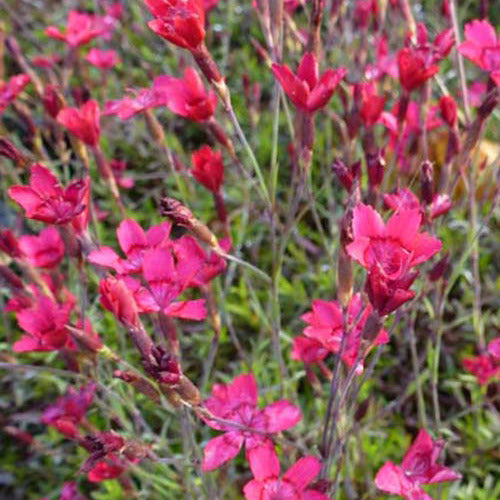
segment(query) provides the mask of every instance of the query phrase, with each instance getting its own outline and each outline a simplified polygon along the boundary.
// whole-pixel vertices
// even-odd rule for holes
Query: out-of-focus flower
[[[90,178],[73,181],[65,189],[60,185],[57,179],[47,168],[40,164],[34,164],[31,169],[30,186],[13,186],[8,189],[8,195],[24,209],[27,217],[36,220],[51,224],[64,224],[70,222],[85,211],[87,207],[90,184]]]
[[[41,419],[44,424],[53,426],[67,437],[73,438],[79,435],[78,426],[83,419],[89,407],[91,406],[96,389],[96,385],[92,383],[82,387],[78,390],[70,388],[67,394],[59,398],[52,404],[45,409]]]
[[[224,180],[224,165],[221,152],[212,150],[211,146],[205,145],[192,154],[192,162],[193,166],[191,172],[198,182],[214,193],[218,193]]]
[[[63,32],[58,27],[50,26],[46,28],[45,33],[48,36],[63,41],[72,47],[77,47],[89,43],[90,41],[106,32],[107,28],[102,22],[102,18],[73,10],[68,15],[66,28]]]
[[[28,84],[31,80],[29,75],[21,73],[12,77],[5,83],[0,83],[0,115],[4,111],[7,106],[16,99],[16,98]]]
[[[463,364],[466,370],[475,376],[479,384],[484,385],[495,379],[500,378],[500,337],[497,337],[488,344],[486,353],[473,357],[464,357]]]
[[[439,71],[439,67],[435,64],[426,64],[426,61],[422,54],[414,49],[410,48],[404,48],[399,51],[398,56],[399,79],[402,86],[408,93],[423,85],[427,80],[433,76]]]
[[[78,108],[66,107],[59,112],[56,119],[56,121],[68,129],[71,133],[77,137],[85,144],[93,148],[98,145],[100,134],[100,111],[97,101],[90,99],[82,107]]]
[[[375,85],[373,82],[369,82],[361,84],[361,107],[360,112],[363,122],[367,128],[371,127],[376,123],[384,109],[385,101],[385,97],[383,96],[377,95]]]
[[[451,469],[436,463],[439,455],[444,445],[443,441],[434,441],[425,430],[421,430],[416,439],[407,452],[400,467],[388,461],[376,474],[375,483],[378,489],[391,494],[402,496],[409,500],[431,500],[428,494],[422,489],[422,485],[461,479],[461,475]]]
[[[78,490],[77,483],[72,481],[70,482],[65,482],[62,487],[60,500],[88,500],[86,496],[82,495]]]
[[[213,91],[206,92],[201,78],[197,71],[192,66],[185,69],[183,78],[177,78],[165,75],[154,78],[153,88],[163,94],[167,96],[166,105],[172,112],[181,116],[187,118],[197,121],[203,121],[208,119],[213,116],[216,108],[217,98]]]
[[[301,336],[294,338],[292,357],[308,363],[315,362],[323,359],[330,353],[339,353],[344,334],[342,308],[340,304],[332,301],[314,300],[312,304],[312,311],[306,313],[300,318],[309,325],[302,331],[305,338]],[[347,308],[348,336],[342,356],[342,360],[350,368],[356,364],[356,373],[362,373],[364,353],[359,354],[362,342],[362,334],[366,323],[374,309],[368,304],[362,313],[362,301],[359,292],[351,298]],[[390,340],[385,329],[380,328],[367,348],[386,343]],[[307,340],[315,340],[316,346]]]
[[[205,13],[203,0],[144,0],[147,6],[154,17],[154,19],[148,23],[150,29],[163,38],[178,46],[192,50],[198,49],[205,39]]]
[[[55,119],[60,111],[64,108],[64,100],[61,91],[56,86],[50,85],[45,85],[44,92],[42,98],[43,105],[45,110],[51,117]]]
[[[26,333],[18,341],[13,344],[13,352],[45,351],[53,351],[70,345],[71,340],[66,326],[69,320],[70,313],[73,307],[74,303],[67,301],[64,305],[59,305],[50,298],[42,295],[38,295],[34,304],[17,312],[16,317],[20,328]]]
[[[35,236],[29,235],[19,237],[19,247],[29,264],[36,267],[52,268],[59,264],[64,255],[64,243],[59,233],[55,227],[49,226],[41,231],[39,235]]]
[[[273,73],[280,83],[286,93],[295,106],[305,113],[312,113],[325,106],[333,94],[337,86],[347,73],[347,69],[343,68],[329,69],[319,77],[318,70],[318,63],[313,53],[306,53],[302,58],[296,74],[293,73],[287,65],[273,64],[272,69]]]
[[[116,115],[123,120],[127,120],[136,114],[152,108],[166,105],[167,100],[167,96],[166,92],[161,91],[154,87],[151,89],[144,88],[138,90],[128,89],[129,94],[124,96],[122,99],[106,102],[102,115]]]
[[[441,116],[448,126],[452,128],[456,126],[457,122],[457,105],[455,100],[451,96],[447,95],[443,95],[440,99],[439,104],[439,108]]]
[[[212,396],[203,402],[205,407],[215,418],[233,422],[234,426],[229,423],[221,423],[211,419],[207,416],[203,417],[208,426],[225,433],[210,440],[205,447],[202,467],[205,472],[215,469],[236,456],[244,443],[246,447],[246,456],[252,468],[258,467],[261,459],[257,453],[263,447],[268,449],[273,447],[272,441],[265,435],[276,433],[294,426],[301,418],[300,410],[289,402],[285,400],[280,400],[262,409],[257,408],[257,385],[253,374],[246,374],[236,377],[231,384],[216,384],[212,390]]]
[[[62,57],[57,54],[50,54],[48,55],[42,55],[34,57],[32,60],[33,65],[43,68],[51,68],[58,64],[62,61]]]
[[[320,462],[313,456],[307,456],[300,459],[293,465],[280,478],[280,462],[272,446],[255,449],[253,460],[250,465],[254,478],[244,486],[244,495],[247,500],[269,500],[273,499],[308,500],[330,500],[325,494],[317,490],[308,488],[308,486],[320,472],[321,466]]]
[[[112,68],[117,65],[120,61],[118,54],[113,50],[103,50],[96,48],[92,48],[88,53],[85,58],[89,63],[103,70],[108,70]]]
[[[460,53],[472,61],[482,69],[489,72],[490,76],[497,86],[500,86],[500,37],[498,37],[493,26],[486,20],[474,20],[465,25],[465,41],[460,45],[459,49]]]
[[[10,229],[0,229],[0,250],[8,255],[13,258],[21,257],[22,255],[18,240]]]

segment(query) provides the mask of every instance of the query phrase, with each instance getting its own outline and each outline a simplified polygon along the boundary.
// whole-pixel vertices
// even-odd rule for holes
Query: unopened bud
[[[433,164],[429,160],[425,160],[421,166],[421,194],[423,202],[427,205],[431,204],[434,196],[434,191],[433,168]]]
[[[4,137],[0,137],[0,156],[3,156],[13,161],[17,166],[22,168],[26,167],[29,163],[28,159],[17,149],[11,141]]]
[[[382,183],[384,176],[386,166],[385,157],[385,153],[383,149],[379,149],[374,153],[369,153],[366,155],[366,159],[369,182],[371,187],[374,188],[379,187]]]

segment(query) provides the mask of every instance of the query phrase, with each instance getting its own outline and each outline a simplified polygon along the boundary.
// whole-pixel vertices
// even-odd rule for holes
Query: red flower
[[[8,195],[24,209],[28,218],[51,224],[63,224],[68,223],[84,212],[87,207],[90,184],[90,178],[82,179],[71,182],[66,189],[59,184],[57,179],[47,168],[40,164],[34,164],[31,169],[30,186],[13,186],[8,189]]]
[[[300,409],[285,400],[280,400],[262,409],[257,409],[257,386],[253,374],[245,374],[237,377],[229,384],[216,384],[212,390],[212,396],[204,402],[205,407],[213,416],[234,423],[235,425],[220,423],[207,417],[204,419],[208,426],[225,433],[210,440],[205,447],[202,467],[204,471],[211,471],[236,456],[244,442],[246,446],[246,455],[252,468],[257,467],[261,460],[257,453],[261,447],[273,449],[272,441],[264,434],[276,433],[294,426],[301,418]]]
[[[493,26],[487,20],[475,20],[465,25],[465,41],[459,46],[459,52],[483,69],[490,72],[490,76],[497,86],[500,86],[500,37],[498,37]]]
[[[169,76],[159,76],[154,79],[153,89],[167,96],[166,106],[174,113],[186,118],[192,119],[196,121],[203,121],[208,119],[214,115],[217,102],[217,97],[213,91],[206,92],[201,78],[194,68],[189,67],[185,69],[183,78],[176,78]]]
[[[109,70],[120,62],[120,59],[117,54],[114,50],[103,50],[95,48],[92,48],[88,53],[85,58],[89,63],[103,70]]]
[[[306,113],[312,113],[325,106],[333,94],[337,86],[347,73],[347,69],[344,68],[332,69],[327,70],[319,79],[318,70],[318,64],[315,56],[311,53],[306,53],[303,57],[297,71],[297,75],[294,74],[287,65],[273,64],[272,69],[273,73],[280,83],[287,95],[297,108]]]
[[[78,12],[79,11],[71,11],[68,16],[67,22],[67,26],[64,32],[58,28],[53,26],[47,27],[44,33],[48,36],[65,42],[72,47],[77,47],[87,43],[99,36],[108,30],[108,28],[100,17]]]
[[[163,38],[178,46],[192,50],[199,48],[204,41],[205,35],[205,16],[203,0],[144,0],[155,19],[148,23],[149,28]]]
[[[15,100],[19,93],[27,86],[31,79],[28,74],[19,74],[12,77],[5,83],[0,83],[0,115],[4,111],[8,104]]]
[[[484,385],[488,384],[492,380],[496,378],[500,378],[500,337],[497,337],[488,344],[486,353],[480,355],[475,357],[466,357],[463,361],[464,368],[475,376],[479,384]]]
[[[410,48],[404,48],[398,52],[399,79],[401,84],[405,90],[409,92],[421,86],[430,78],[436,74],[439,70],[438,66],[434,64],[428,64],[422,54],[417,50]]]
[[[67,394],[59,398],[51,405],[46,408],[42,416],[42,423],[53,426],[68,438],[75,438],[79,433],[77,426],[80,424],[92,402],[96,389],[96,385],[91,383],[78,390],[70,388]]]
[[[224,178],[224,166],[221,152],[212,150],[208,145],[204,145],[192,154],[192,161],[193,167],[191,170],[192,175],[205,187],[214,193],[218,193],[223,182]]]
[[[62,259],[64,255],[64,243],[59,233],[55,227],[49,226],[40,232],[39,236],[21,236],[19,239],[19,247],[29,264],[35,267],[40,267],[51,268],[56,266]]]
[[[354,209],[353,220],[353,233],[354,241],[346,247],[349,255],[367,269],[371,270],[374,266],[378,267],[383,277],[394,280],[403,277],[411,267],[422,263],[429,259],[440,250],[442,245],[439,240],[428,234],[419,232],[423,217],[418,209],[401,210],[392,215],[385,225],[381,217],[372,207],[361,203]]]
[[[376,123],[384,109],[385,101],[385,97],[377,95],[375,85],[369,82],[367,83],[361,84],[361,111],[360,109],[361,116],[366,127],[371,127]]]
[[[321,468],[320,462],[314,456],[307,456],[300,459],[280,478],[280,465],[279,460],[273,448],[265,447],[254,450],[254,459],[250,464],[254,479],[244,486],[244,495],[247,500],[270,500],[274,499],[307,500],[328,500],[327,496],[321,492],[307,487],[319,473]]]
[[[66,326],[69,320],[70,313],[75,303],[67,302],[63,305],[59,305],[47,296],[38,295],[34,304],[17,312],[16,316],[19,326],[26,334],[19,340],[13,344],[13,352],[45,351],[50,351],[57,350],[68,345],[71,340]]]
[[[137,307],[135,302],[123,280],[110,276],[101,280],[99,284],[100,302],[103,307],[113,313],[119,321],[127,326],[137,326],[139,323],[139,317]]]
[[[403,496],[408,500],[431,500],[420,485],[440,482],[459,480],[461,475],[444,466],[435,464],[444,444],[441,440],[434,442],[425,430],[421,430],[416,439],[404,457],[400,467],[388,461],[378,472],[375,479],[375,483],[378,489],[391,494]]]
[[[61,110],[58,114],[56,120],[84,143],[92,148],[98,145],[100,133],[100,123],[99,125],[100,113],[97,101],[90,99],[80,108],[74,108],[68,107]]]
[[[452,128],[457,124],[457,105],[455,101],[452,96],[446,95],[442,95],[439,102],[439,107],[441,116],[448,126]]]
[[[137,90],[129,89],[129,95],[125,95],[121,100],[107,101],[102,115],[117,115],[121,120],[126,120],[139,113],[151,108],[166,105],[167,97],[166,93],[155,88],[151,89],[143,88],[144,89]]]
[[[90,482],[100,482],[106,480],[113,479],[119,477],[126,469],[126,463],[122,460],[115,456],[111,454],[104,459],[96,462],[92,469],[89,471],[87,477]]]
[[[339,353],[344,334],[342,309],[339,303],[320,300],[314,300],[312,304],[312,311],[306,313],[300,318],[309,325],[303,330],[304,337],[299,336],[294,339],[293,354],[294,359],[299,359],[307,363],[316,362],[324,358],[330,353]],[[350,368],[358,361],[356,368],[356,373],[361,373],[363,369],[363,355],[358,359],[358,355],[361,344],[361,335],[367,320],[374,310],[369,304],[361,314],[362,306],[361,297],[359,293],[353,296],[348,306],[348,314],[349,336],[346,342],[342,358],[345,364]],[[379,345],[389,342],[388,333],[383,329],[379,330],[372,345]]]

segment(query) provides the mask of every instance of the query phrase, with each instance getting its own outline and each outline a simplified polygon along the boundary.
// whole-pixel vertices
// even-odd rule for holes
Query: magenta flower
[[[26,74],[21,73],[12,77],[5,83],[0,83],[0,114],[2,114],[5,109],[10,103],[14,101],[20,92],[27,86],[30,81],[30,77]]]
[[[214,193],[218,193],[224,180],[224,165],[221,152],[212,150],[211,146],[205,145],[192,154],[192,162],[193,166],[191,170],[192,174],[198,182]]]
[[[293,354],[294,359],[299,359],[307,363],[316,362],[323,359],[330,353],[339,353],[343,336],[343,320],[342,309],[339,303],[320,300],[314,300],[312,304],[312,311],[306,313],[300,318],[309,325],[303,331],[304,337],[300,336],[294,339]],[[350,368],[354,366],[357,360],[356,373],[361,373],[363,369],[363,354],[357,359],[361,343],[361,335],[366,322],[373,311],[372,306],[368,304],[361,314],[362,304],[361,295],[358,293],[353,296],[348,306],[348,321],[349,333],[342,356],[342,360]],[[382,344],[387,343],[389,339],[387,332],[382,327],[376,336],[371,347]]]
[[[294,105],[302,111],[306,113],[312,113],[325,106],[333,94],[337,86],[347,73],[347,68],[328,69],[320,78],[319,76],[318,63],[313,53],[305,53],[301,61],[296,74],[293,73],[287,65],[273,64],[272,69],[273,73]]]
[[[72,482],[65,482],[61,491],[61,495],[60,500],[88,500],[87,497],[79,493],[78,488],[76,482],[70,481]]]
[[[325,494],[317,490],[306,488],[319,473],[321,468],[320,462],[314,456],[307,456],[298,460],[281,478],[279,460],[273,448],[263,447],[255,450],[254,459],[250,464],[254,478],[244,486],[244,495],[247,500],[272,500],[276,499],[291,500],[329,500]]]
[[[91,147],[97,147],[100,136],[100,111],[97,101],[90,99],[80,108],[67,107],[59,111],[56,120],[85,144]]]
[[[52,404],[45,409],[41,419],[44,424],[53,426],[67,437],[73,438],[79,435],[78,426],[83,419],[88,409],[92,403],[96,389],[96,385],[92,383],[78,389],[70,388],[67,394],[59,398]]]
[[[26,217],[51,224],[65,224],[83,214],[88,207],[88,199],[90,184],[90,178],[82,179],[71,182],[66,189],[59,184],[57,179],[47,168],[40,164],[35,164],[31,168],[30,186],[13,186],[8,189],[8,195],[24,209]]]
[[[361,203],[354,209],[353,220],[353,242],[346,247],[350,256],[364,267],[370,270],[376,265],[383,277],[394,280],[403,277],[411,267],[422,263],[429,259],[441,249],[442,244],[438,239],[426,233],[419,232],[423,217],[418,209],[401,210],[392,215],[385,225],[381,217],[372,207]]]
[[[29,235],[20,237],[18,241],[20,250],[29,264],[35,267],[53,268],[61,261],[64,255],[64,243],[59,233],[55,227],[50,226],[42,230],[38,236]]]
[[[396,211],[403,210],[412,210],[414,209],[423,210],[417,197],[410,189],[404,188],[397,192],[390,194],[384,194],[384,204],[388,207]],[[431,202],[428,207],[428,214],[431,220],[447,213],[452,207],[452,203],[449,196],[446,194],[435,194]]]
[[[403,496],[408,500],[433,500],[421,487],[422,485],[461,479],[460,474],[444,466],[435,464],[444,445],[442,441],[434,442],[430,436],[425,430],[421,430],[416,439],[407,452],[400,467],[388,461],[378,472],[375,479],[375,483],[378,489],[391,494]]]
[[[58,27],[50,26],[46,28],[45,33],[48,36],[65,42],[71,47],[77,47],[87,43],[106,32],[109,29],[100,17],[76,11],[71,11],[68,16],[66,29],[62,32]]]
[[[153,84],[153,89],[163,95],[167,96],[166,105],[172,112],[180,116],[197,121],[202,121],[207,120],[214,115],[217,103],[217,98],[215,93],[211,90],[207,92],[204,87],[203,82],[198,72],[193,67],[187,67],[184,72],[184,76],[180,78],[164,75],[155,78]]]
[[[152,108],[166,105],[167,99],[167,94],[156,88],[149,89],[147,88],[143,88],[138,90],[128,89],[129,94],[124,96],[121,100],[107,101],[102,115],[116,115],[123,120],[127,120],[136,114],[140,113]]]
[[[210,440],[205,447],[202,467],[204,471],[211,471],[236,456],[245,442],[246,448],[246,455],[252,467],[257,465],[260,459],[257,454],[260,448],[273,448],[272,442],[267,435],[279,432],[294,426],[301,418],[300,409],[285,400],[280,400],[262,409],[257,409],[257,385],[253,374],[244,374],[237,377],[229,384],[216,384],[212,390],[212,396],[204,401],[204,406],[213,416],[232,423],[221,423],[204,416],[205,422],[211,427],[225,433]]]
[[[500,337],[497,337],[488,344],[486,353],[473,357],[467,357],[463,360],[463,364],[466,370],[475,376],[479,384],[486,385],[494,379],[500,378]]]
[[[114,50],[103,50],[95,48],[92,48],[88,53],[85,58],[89,63],[103,70],[108,70],[112,68],[120,62],[120,59],[117,54]]]
[[[472,61],[482,69],[490,72],[490,76],[497,86],[500,86],[500,37],[498,37],[493,26],[487,20],[474,20],[465,25],[465,41],[460,45],[459,49],[460,53]]]
[[[66,328],[74,303],[68,301],[63,305],[59,305],[47,296],[38,295],[35,302],[32,306],[20,310],[16,315],[19,326],[25,333],[18,341],[13,344],[13,348],[14,352],[44,351],[52,351],[71,346],[71,339]]]

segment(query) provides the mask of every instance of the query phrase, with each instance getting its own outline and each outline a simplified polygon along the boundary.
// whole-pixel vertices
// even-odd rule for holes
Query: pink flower
[[[444,445],[442,441],[434,442],[425,430],[421,430],[416,439],[404,457],[400,467],[388,461],[378,472],[375,479],[375,483],[378,489],[391,494],[402,496],[409,500],[432,500],[420,486],[424,484],[431,484],[439,482],[452,481],[460,479],[461,475],[444,466],[436,464],[437,459]]]
[[[493,26],[487,20],[475,20],[465,25],[465,41],[460,45],[459,50],[462,54],[483,69],[490,72],[490,76],[497,86],[500,86],[500,37],[498,37]]]
[[[205,187],[214,193],[218,193],[223,182],[224,178],[224,165],[221,152],[212,150],[209,145],[204,145],[192,154],[192,161],[193,167],[191,170],[192,175]]]
[[[34,304],[27,308],[21,309],[16,315],[19,326],[25,333],[18,341],[13,344],[13,352],[48,351],[56,350],[70,345],[71,340],[66,326],[69,320],[70,313],[75,303],[67,302],[63,305],[59,305],[47,296],[38,295]]]
[[[88,53],[85,58],[89,63],[103,70],[109,70],[120,62],[120,59],[117,54],[114,50],[103,50],[95,48],[92,48]]]
[[[327,496],[321,492],[307,487],[319,473],[321,468],[320,462],[314,456],[307,456],[298,460],[281,478],[279,460],[273,448],[264,447],[254,450],[254,459],[250,464],[254,479],[244,486],[244,495],[247,500],[271,500],[275,499],[304,500],[328,500]]]
[[[268,435],[279,432],[294,426],[301,418],[300,409],[285,400],[280,400],[262,409],[257,409],[257,386],[253,374],[246,374],[236,377],[231,384],[216,384],[212,390],[212,396],[204,402],[205,407],[214,417],[235,423],[221,423],[206,417],[204,419],[208,426],[225,433],[210,440],[205,447],[202,467],[204,471],[211,471],[236,456],[245,442],[246,448],[246,455],[252,467],[257,467],[260,460],[257,452],[261,448],[272,449],[273,445]]]
[[[154,32],[163,38],[178,46],[192,50],[198,49],[204,41],[205,37],[205,13],[203,4],[203,0],[144,0],[147,6],[155,18],[148,23],[149,28]]]
[[[407,188],[404,188],[397,192],[390,194],[384,194],[384,204],[388,207],[396,211],[405,210],[413,210],[417,209],[423,211],[419,200],[415,194]],[[434,219],[448,212],[452,207],[452,202],[447,194],[436,194],[429,205],[429,209],[428,213],[430,218]]]
[[[167,96],[166,105],[174,114],[197,121],[203,121],[208,119],[214,115],[217,102],[217,97],[213,91],[206,92],[201,78],[197,71],[192,66],[185,69],[183,78],[177,78],[165,75],[154,78],[153,89]]]
[[[100,134],[100,123],[99,125],[100,113],[97,101],[90,99],[80,108],[74,108],[68,107],[61,110],[58,114],[56,120],[70,131],[74,135],[80,139],[83,143],[93,148],[98,145]]]
[[[124,173],[127,167],[126,161],[122,160],[112,159],[110,162],[111,171],[112,170],[118,185],[126,189],[131,189],[135,184],[134,178],[125,176]]]
[[[130,327],[136,327],[139,323],[139,317],[137,307],[135,302],[123,280],[110,276],[101,280],[99,284],[100,303],[104,308],[108,310],[122,323]]]
[[[24,209],[28,218],[51,224],[64,224],[73,220],[88,208],[88,199],[90,184],[90,178],[82,179],[71,182],[66,189],[59,184],[57,179],[47,168],[40,164],[36,164],[31,167],[30,186],[13,186],[8,189],[8,195]]]
[[[83,419],[88,409],[92,403],[96,389],[96,385],[91,383],[78,390],[70,388],[67,394],[59,398],[52,404],[45,409],[41,419],[44,424],[53,426],[68,438],[73,438],[79,435],[78,426]]]
[[[64,255],[64,243],[59,233],[55,227],[49,226],[40,232],[39,236],[23,236],[19,238],[19,247],[23,253],[29,264],[35,267],[40,267],[51,268],[56,266],[62,259]]]
[[[312,113],[325,106],[333,94],[337,86],[347,73],[347,69],[343,68],[333,69],[328,69],[320,78],[318,72],[318,63],[313,53],[305,53],[301,61],[296,74],[293,73],[287,65],[273,64],[272,69],[273,73],[280,83],[286,93],[295,106],[305,113]]]
[[[369,82],[361,84],[361,108],[360,112],[362,120],[366,127],[371,127],[376,123],[384,109],[385,101],[385,97],[377,95],[375,86],[372,82]]]
[[[139,90],[129,89],[129,95],[125,95],[121,100],[107,101],[102,115],[117,115],[121,120],[126,120],[139,113],[152,108],[166,105],[167,97],[166,93],[155,88],[150,89],[144,88]]]
[[[326,357],[328,353],[339,353],[344,334],[342,309],[339,303],[320,300],[314,300],[312,304],[312,311],[306,313],[300,318],[309,325],[303,331],[305,338],[299,336],[294,339],[294,348],[292,356],[305,362],[316,362]],[[349,333],[342,356],[342,360],[350,369],[357,361],[356,373],[361,373],[363,369],[363,354],[358,357],[363,329],[368,318],[374,310],[369,304],[362,313],[362,303],[361,296],[358,292],[350,300],[347,311]],[[388,333],[381,328],[371,346],[383,344],[389,342]]]
[[[381,217],[372,207],[361,203],[354,209],[353,220],[353,242],[346,247],[350,256],[364,267],[370,270],[376,265],[383,277],[394,280],[400,278],[406,274],[411,267],[422,263],[429,259],[440,250],[442,245],[439,240],[428,234],[419,232],[422,222],[422,216],[419,209],[401,210],[392,215],[385,225]]]
[[[2,114],[5,109],[10,103],[14,101],[19,94],[27,86],[31,79],[30,79],[29,75],[21,73],[12,77],[5,83],[0,82],[0,114]]]
[[[111,268],[121,274],[125,274],[138,273],[142,272],[143,257],[146,250],[163,247],[168,247],[172,244],[169,238],[171,227],[171,222],[164,222],[157,225],[153,225],[146,233],[134,219],[126,219],[120,223],[116,232],[119,245],[127,259],[122,259],[111,247],[103,246],[96,250],[91,252],[88,257],[89,262],[98,265]]]
[[[46,28],[45,33],[48,36],[65,42],[72,47],[77,47],[85,44],[104,33],[108,29],[99,17],[76,11],[71,11],[68,16],[66,29],[63,31],[56,27],[52,26]]]
[[[488,384],[492,380],[500,377],[500,337],[497,337],[488,344],[486,353],[480,355],[475,357],[467,357],[463,360],[463,364],[466,370],[475,376],[479,384],[484,385]]]

